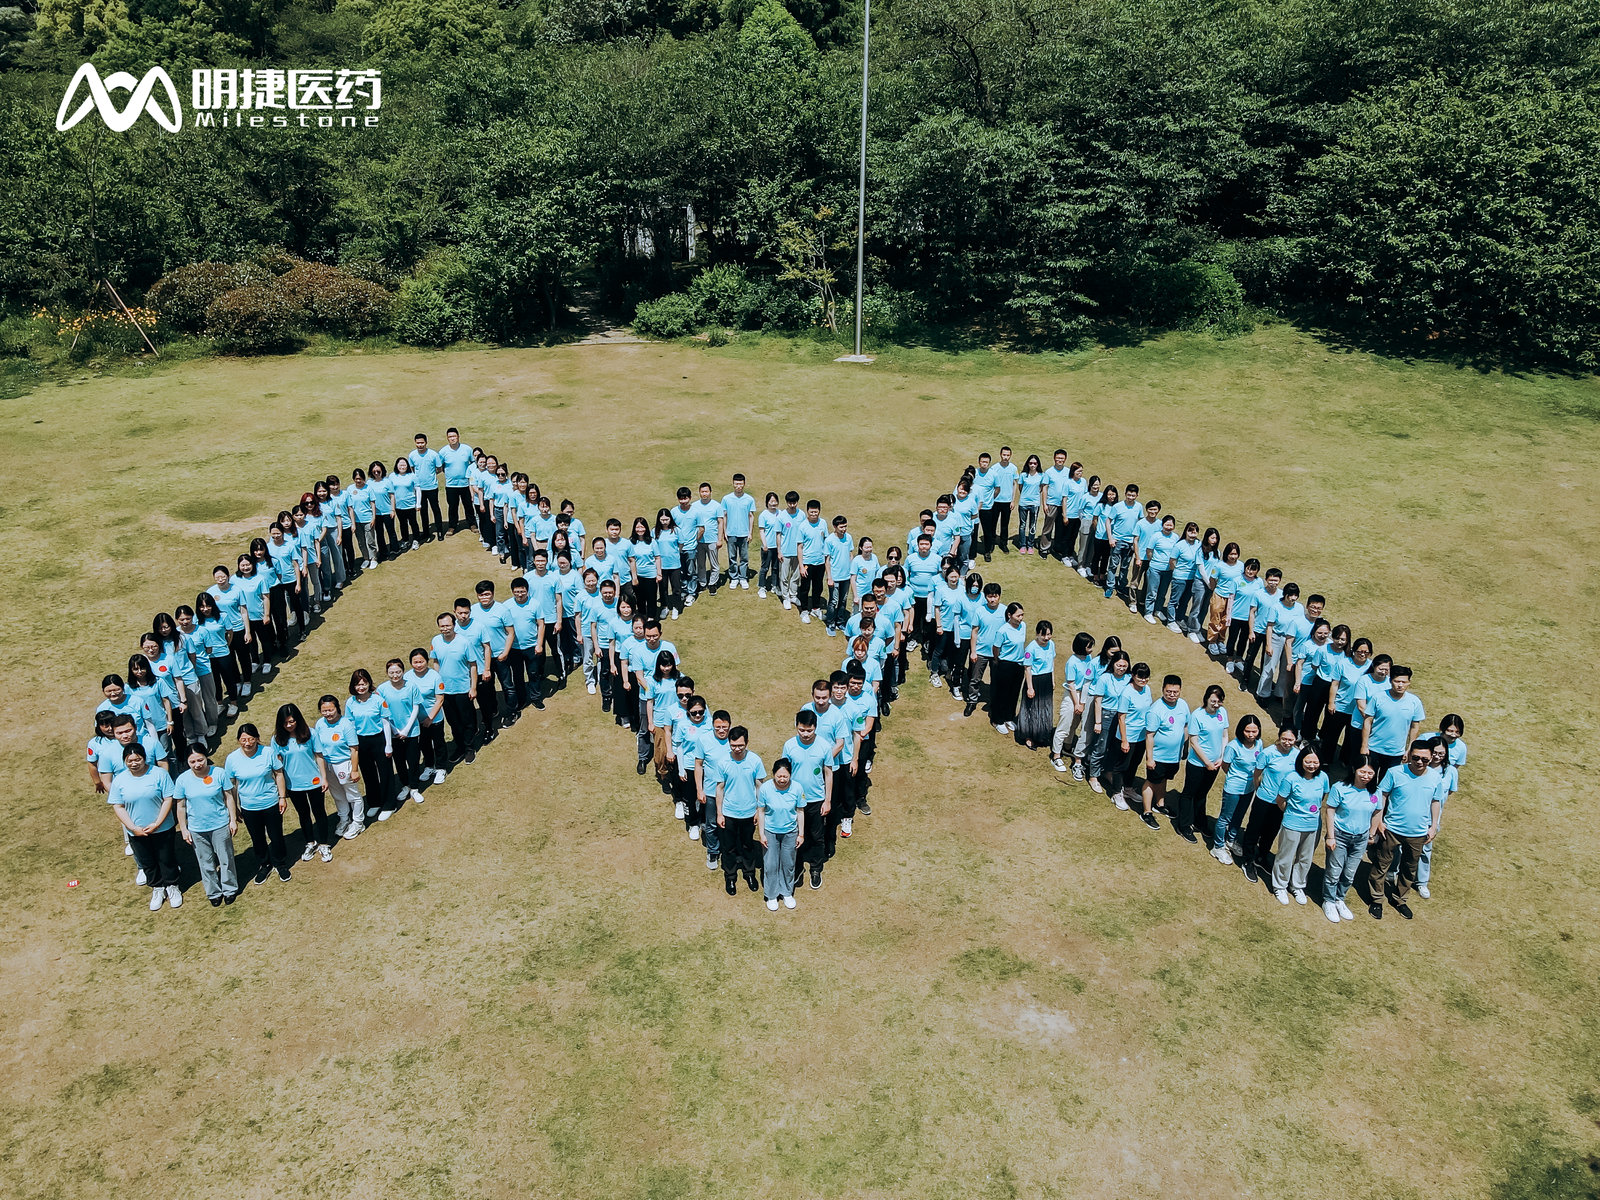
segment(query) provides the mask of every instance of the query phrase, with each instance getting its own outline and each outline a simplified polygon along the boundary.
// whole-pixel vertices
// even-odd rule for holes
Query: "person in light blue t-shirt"
[[[1020,552],[1025,555],[1037,553],[1038,523],[1045,484],[1045,476],[1039,456],[1031,453],[1026,460],[1018,480],[1018,537],[1020,544]]]
[[[107,799],[119,821],[127,831],[134,856],[151,889],[150,911],[160,910],[163,900],[175,908],[182,904],[178,870],[172,780],[164,768],[151,765],[142,744],[132,742],[123,748],[124,770],[113,779],[108,790]]]
[[[797,813],[806,803],[800,788],[794,784],[790,760],[782,757],[775,762],[771,778],[760,785],[757,795],[756,824],[757,837],[763,849],[762,883],[767,908],[775,912],[781,903],[790,910],[797,906],[793,896],[797,842],[801,832]]]
[[[438,454],[443,472],[448,506],[448,531],[453,533],[462,528],[472,528],[477,520],[471,498],[471,472],[475,458],[474,448],[463,442],[456,427],[451,427],[446,434],[447,444]]]
[[[742,725],[730,726],[726,754],[717,765],[717,822],[720,844],[721,866],[725,876],[725,887],[728,895],[736,895],[738,878],[741,872],[750,891],[758,888],[756,873],[762,866],[762,848],[756,838],[756,815],[759,806],[757,796],[759,785],[768,776],[762,759],[748,750],[748,730]]]
[[[427,435],[419,432],[414,437],[414,449],[406,455],[419,490],[422,538],[430,541],[436,536],[443,536],[443,524],[438,496],[439,474],[443,465],[439,453],[429,447]]]
[[[1404,764],[1390,768],[1378,786],[1384,805],[1372,850],[1371,879],[1374,885],[1371,907],[1374,916],[1381,915],[1382,905],[1376,894],[1376,883],[1387,879],[1398,857],[1397,877],[1386,892],[1391,903],[1407,920],[1413,915],[1407,903],[1408,892],[1417,885],[1421,854],[1436,836],[1445,796],[1445,778],[1433,765],[1433,749],[1429,743],[1419,740],[1411,742]]]
[[[1293,772],[1278,787],[1275,799],[1282,815],[1278,848],[1272,871],[1272,886],[1280,904],[1288,904],[1291,890],[1296,903],[1307,904],[1305,887],[1316,844],[1323,820],[1322,809],[1330,785],[1314,747],[1307,746],[1299,751]]]
[[[173,789],[179,834],[195,851],[205,892],[213,908],[233,902],[240,890],[233,839],[238,820],[225,772],[213,764],[204,750],[195,747],[188,756],[188,768],[174,780]]]
[[[1345,899],[1380,818],[1383,802],[1377,793],[1375,772],[1368,764],[1357,766],[1352,782],[1333,784],[1326,799],[1324,827],[1326,850],[1323,897],[1324,912],[1330,921],[1353,920],[1354,916]]]
[[[1014,730],[1014,741],[1030,750],[1049,745],[1055,729],[1055,714],[1053,681],[1057,649],[1053,639],[1053,624],[1046,619],[1035,623],[1035,637],[1023,650],[1022,692]]]
[[[720,502],[724,524],[730,586],[749,591],[749,545],[754,532],[755,499],[746,490],[746,478],[741,472],[732,475],[733,491],[725,495]]]

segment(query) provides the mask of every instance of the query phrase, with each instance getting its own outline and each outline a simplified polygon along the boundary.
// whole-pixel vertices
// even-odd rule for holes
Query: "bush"
[[[678,338],[694,332],[701,322],[699,306],[686,293],[670,293],[657,300],[640,304],[635,313],[634,328],[647,336],[662,338]]]
[[[709,346],[720,347],[728,345],[731,339],[728,329],[719,326],[713,326],[707,332],[707,339]]]
[[[1216,261],[1230,270],[1240,285],[1247,300],[1262,305],[1273,305],[1302,298],[1306,276],[1305,251],[1306,243],[1302,238],[1270,237],[1226,243],[1217,248]]]
[[[701,319],[736,328],[746,328],[752,315],[754,297],[746,272],[738,264],[724,263],[711,267],[697,275],[686,290],[686,294],[695,305]]]
[[[237,289],[270,285],[273,281],[272,274],[255,263],[232,264],[205,261],[178,268],[157,281],[146,293],[146,302],[170,325],[185,332],[198,333],[207,325],[209,308],[220,296]]]
[[[1185,259],[1175,263],[1146,263],[1134,272],[1132,310],[1136,318],[1155,328],[1184,328],[1235,331],[1244,323],[1244,292],[1229,269],[1219,264]]]
[[[206,311],[206,331],[227,348],[243,353],[264,353],[289,347],[293,344],[297,310],[293,302],[278,287],[254,285],[232,290],[218,297]]]
[[[441,346],[478,336],[481,326],[477,301],[468,288],[469,277],[458,256],[452,252],[439,252],[420,265],[418,276],[401,283],[391,310],[391,322],[394,332],[402,341],[412,345]]]
[[[375,284],[393,293],[405,278],[378,259],[354,259],[339,263],[339,269],[349,276]]]
[[[282,276],[305,261],[280,246],[269,246],[258,251],[248,260],[253,264],[261,267],[270,272],[275,276]]]
[[[769,279],[757,279],[750,284],[747,326],[753,328],[790,331],[805,327],[811,322],[814,312],[814,305],[795,291]]]
[[[376,284],[351,276],[338,268],[323,264],[302,262],[277,279],[277,287],[298,312],[302,320],[313,328],[342,336],[364,336],[388,327],[391,295]]]

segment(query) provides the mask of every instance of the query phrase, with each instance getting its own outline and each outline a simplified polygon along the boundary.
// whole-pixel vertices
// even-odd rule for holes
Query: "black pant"
[[[421,768],[427,770],[442,768],[447,760],[445,748],[443,713],[438,721],[420,725],[415,740],[418,745]]]
[[[1243,658],[1248,640],[1250,624],[1247,619],[1237,618],[1232,618],[1229,623],[1226,644],[1226,657],[1230,660]]]
[[[446,486],[449,530],[454,532],[458,527],[458,510],[467,527],[476,520],[469,486]]]
[[[1311,682],[1302,684],[1299,692],[1295,697],[1293,722],[1297,735],[1309,742],[1316,741],[1321,719],[1326,712],[1331,682],[1314,677]]]
[[[636,607],[644,617],[658,619],[660,615],[659,592],[659,579],[640,576],[634,588],[636,600]]]
[[[798,606],[801,612],[809,612],[824,608],[823,596],[824,564],[805,564],[798,591]]]
[[[521,703],[529,703],[543,698],[546,673],[546,656],[544,651],[520,647],[513,652],[511,660],[514,667],[516,695]]]
[[[1010,526],[1013,506],[1008,502],[996,503],[992,511],[997,514],[996,529],[997,533],[996,542],[998,548],[1005,552],[1009,553],[1010,543]]]
[[[438,490],[436,486],[430,489],[419,489],[419,510],[422,532],[425,537],[430,537],[436,529],[442,537],[443,531],[443,521],[441,516]]]
[[[274,584],[270,589],[268,611],[274,642],[281,652],[286,652],[289,646],[287,619],[289,584]]]
[[[1219,772],[1189,763],[1186,764],[1186,773],[1182,790],[1174,797],[1169,793],[1169,806],[1173,808],[1173,821],[1180,829],[1203,830],[1205,824],[1207,800]]]
[[[563,676],[568,672],[581,666],[583,657],[583,649],[578,634],[577,617],[568,615],[562,618],[559,636],[559,647],[563,665]]]
[[[179,882],[179,872],[176,849],[177,832],[175,827],[146,835],[133,835],[130,840],[136,863],[145,873],[147,883],[152,887],[176,886]]]
[[[508,719],[516,714],[522,706],[523,691],[517,684],[513,661],[519,657],[514,650],[504,661],[496,660],[493,664],[493,674],[498,683],[500,698],[497,704],[498,715],[502,718]],[[480,700],[484,690],[480,682]]]
[[[377,547],[377,560],[381,561],[398,553],[398,540],[393,513],[376,515],[374,524]]]
[[[1264,666],[1266,652],[1270,636],[1264,632],[1255,636],[1254,641],[1248,640],[1250,635],[1246,633],[1246,642],[1243,659],[1243,665],[1239,676],[1241,683],[1249,683],[1251,672],[1258,654],[1262,656],[1262,665]]]
[[[995,505],[985,510],[980,510],[979,516],[981,533],[979,552],[987,556],[992,554],[997,533],[997,523],[999,515],[999,506]]]
[[[302,832],[308,844],[329,844],[329,840],[324,835],[326,820],[325,790],[321,786],[304,790],[290,789],[288,794],[298,816]]]
[[[1064,560],[1075,560],[1077,542],[1081,526],[1081,518],[1069,518],[1062,522],[1063,531],[1059,540],[1055,545],[1057,556]]]
[[[212,674],[218,679],[221,688],[220,697],[222,703],[236,703],[238,699],[238,685],[240,681],[233,656],[211,657]]]
[[[478,744],[477,717],[470,694],[463,693],[446,693],[443,698],[442,716],[448,724],[455,743],[453,751],[454,756],[458,758],[465,754],[468,749],[475,749]]]
[[[1108,539],[1097,537],[1091,542],[1091,560],[1090,567],[1091,577],[1103,581],[1108,567],[1111,545]]]
[[[235,665],[234,685],[250,681],[255,659],[254,653],[257,648],[253,643],[246,641],[246,628],[228,631],[228,643]],[[232,700],[237,695],[229,695]]]
[[[347,581],[355,574],[357,562],[355,548],[353,526],[342,526],[340,532],[340,546],[345,565],[345,573]]]
[[[396,806],[393,771],[386,750],[383,733],[358,735],[358,762],[366,787],[366,807],[387,810]]]
[[[477,701],[480,721],[485,739],[491,738],[497,727],[497,720],[500,708],[495,690],[495,680],[501,665],[497,663],[486,679],[480,672],[477,684]]]
[[[1336,761],[1341,738],[1348,734],[1351,719],[1349,715],[1335,711],[1326,714],[1323,720],[1318,745],[1318,755],[1325,771]]]
[[[476,509],[476,516],[480,539],[493,548],[496,543],[496,538],[492,510],[488,503]]]
[[[400,787],[410,788],[418,786],[420,782],[419,764],[422,737],[416,735],[408,737],[394,736],[392,744],[392,760],[397,794]]]
[[[1258,797],[1252,801],[1248,824],[1241,835],[1239,841],[1246,863],[1259,862],[1269,850],[1280,829],[1283,815],[1275,802],[1264,801]]]
[[[399,522],[400,540],[404,543],[420,540],[422,535],[419,521],[420,507],[415,509],[399,509],[396,514]]]
[[[282,815],[275,804],[265,809],[256,810],[241,808],[239,814],[250,835],[258,871],[270,864],[284,874],[289,870],[289,857],[283,834]]]

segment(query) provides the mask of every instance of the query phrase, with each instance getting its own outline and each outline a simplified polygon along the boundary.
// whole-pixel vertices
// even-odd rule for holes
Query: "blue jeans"
[[[761,551],[758,585],[761,589],[774,592],[778,590],[780,581],[779,572],[780,551],[776,547],[770,548],[763,547]]]
[[[1092,719],[1086,711],[1085,719],[1088,729],[1088,777],[1092,779],[1104,776],[1120,757],[1120,743],[1116,743],[1116,714],[1106,714],[1102,719],[1102,731],[1095,734]]]
[[[851,617],[850,584],[846,581],[829,584],[827,607],[824,618],[826,627],[830,630],[842,629]]]
[[[704,581],[698,576],[697,565],[699,550],[699,544],[693,547],[685,547],[681,549],[682,558],[681,577],[685,599],[694,599]]]
[[[1199,595],[1203,593],[1203,587],[1195,575],[1178,582],[1174,586],[1170,603],[1166,610],[1165,617],[1168,622],[1180,624],[1188,632],[1188,615]]]
[[[1036,543],[1037,527],[1039,508],[1035,506],[1020,506],[1018,512],[1018,532],[1021,545],[1024,549],[1034,547]]]
[[[964,571],[965,564],[973,560],[975,547],[975,526],[974,530],[970,530],[959,538],[958,555],[961,561],[960,565]]]
[[[720,858],[720,831],[717,825],[717,804],[714,789],[709,787],[705,798],[702,831],[702,842],[709,860]]]
[[[1248,793],[1229,793],[1225,791],[1222,799],[1221,810],[1214,826],[1213,839],[1213,849],[1222,849],[1229,840],[1237,841],[1239,828],[1250,808]]]
[[[750,538],[730,536],[727,538],[728,554],[728,572],[730,580],[748,581],[749,575],[748,548]]]
[[[1111,547],[1106,577],[1106,585],[1105,594],[1109,597],[1114,591],[1126,600],[1129,594],[1128,585],[1128,574],[1134,556],[1135,542],[1130,541],[1118,542]]]
[[[1145,615],[1153,615],[1158,608],[1165,609],[1172,580],[1172,573],[1170,567],[1160,570],[1152,570],[1149,574],[1146,585],[1144,609]]]
[[[1328,853],[1324,875],[1324,903],[1337,903],[1348,893],[1367,848],[1369,836],[1367,832],[1354,834],[1335,828],[1335,848]]]

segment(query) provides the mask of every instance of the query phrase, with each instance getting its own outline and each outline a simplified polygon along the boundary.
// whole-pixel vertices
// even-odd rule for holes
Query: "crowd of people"
[[[678,488],[673,503],[624,525],[612,517],[591,537],[570,499],[554,503],[527,474],[466,443],[452,427],[438,450],[420,433],[406,455],[317,481],[190,604],[156,615],[123,673],[105,676],[87,754],[92,785],[111,803],[153,910],[182,904],[181,859],[189,848],[211,905],[232,904],[244,885],[232,840],[242,820],[251,839],[256,884],[292,878],[284,816],[293,805],[307,863],[416,802],[531,708],[577,679],[636,741],[638,774],[650,775],[731,896],[741,879],[773,909],[794,907],[797,887],[821,888],[824,868],[868,803],[877,736],[909,675],[913,653],[970,718],[982,705],[992,726],[1156,830],[1160,820],[1255,881],[1265,872],[1280,903],[1305,902],[1316,842],[1326,845],[1321,907],[1331,922],[1355,919],[1346,899],[1366,858],[1365,902],[1375,918],[1389,905],[1410,918],[1409,892],[1428,897],[1434,838],[1466,757],[1463,719],[1451,713],[1429,737],[1408,669],[1323,615],[1326,603],[1192,520],[1180,525],[1130,482],[1120,492],[1057,450],[1047,470],[1038,456],[982,455],[879,559],[874,541],[794,491],[757,500],[740,473],[719,500],[710,483]],[[504,592],[488,577],[438,616],[432,640],[386,662],[381,679],[357,668],[342,695],[320,695],[311,718],[295,703],[280,703],[267,737],[240,710],[351,581],[429,540],[468,531],[515,573]],[[699,600],[752,585],[845,642],[839,668],[815,682],[770,770],[742,725],[701,696],[663,628]],[[1131,660],[1118,639],[1077,632],[1060,664],[1052,622],[1034,621],[977,567],[1011,551],[1065,565],[1133,613],[1204,645],[1267,716],[1229,717],[1224,687],[1212,683],[1192,708],[1180,677]],[[1215,818],[1206,809],[1218,776],[1224,792]],[[237,745],[215,762],[227,730]]]

